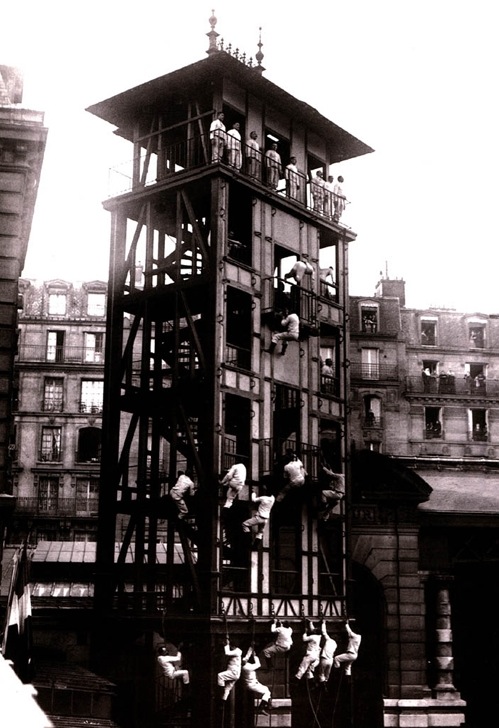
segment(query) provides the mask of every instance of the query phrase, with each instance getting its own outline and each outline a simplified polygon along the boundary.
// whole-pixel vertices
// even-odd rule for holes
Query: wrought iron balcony
[[[286,455],[286,451],[290,450],[295,453],[302,462],[309,478],[313,481],[317,481],[319,476],[320,466],[320,447],[304,443],[298,443],[294,440],[289,440],[277,438],[260,439],[260,476],[265,476],[272,475],[277,467],[280,467]]]
[[[499,397],[499,381],[490,379],[472,377],[457,378],[451,375],[426,375],[424,376],[410,376],[406,377],[406,394],[448,395],[457,395],[463,397]]]
[[[37,515],[50,517],[71,516],[78,516],[85,517],[96,516],[98,512],[98,499],[82,499],[50,497],[18,497],[16,503],[16,512],[28,515]]]
[[[289,283],[289,281],[276,277],[264,278],[264,307],[261,312],[268,316],[281,312],[285,309],[297,313],[301,324],[313,327],[317,327],[318,302],[316,293],[296,284]],[[277,319],[275,324],[279,324],[279,319]]]
[[[45,362],[51,364],[61,364],[94,365],[104,365],[104,353],[87,347],[67,346],[53,346],[30,344],[23,344],[19,347],[18,356],[18,362]]]
[[[383,380],[395,381],[399,379],[398,367],[395,365],[391,365],[383,363],[371,363],[351,362],[350,369],[351,378],[354,379],[366,381],[385,381]]]

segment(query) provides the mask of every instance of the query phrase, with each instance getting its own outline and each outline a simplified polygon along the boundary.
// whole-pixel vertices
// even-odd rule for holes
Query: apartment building
[[[18,541],[29,533],[31,544],[43,540],[95,540],[98,500],[104,379],[103,374],[106,319],[106,283],[99,281],[84,282],[80,284],[59,280],[38,282],[21,278],[19,286],[22,305],[19,315],[19,329],[16,371],[15,432],[15,447],[13,451],[13,482],[17,503],[11,529],[11,540]]]
[[[354,561],[364,562],[368,543],[370,561],[379,557],[385,572],[385,598],[388,603],[386,629],[390,635],[389,591],[394,588],[401,609],[411,616],[408,628],[407,660],[416,648],[418,628],[426,635],[427,683],[432,695],[440,699],[445,695],[458,708],[461,697],[466,703],[466,725],[484,725],[489,712],[496,707],[494,688],[499,672],[491,657],[498,650],[499,634],[492,626],[499,603],[497,564],[499,536],[499,316],[440,308],[418,309],[405,307],[405,281],[382,278],[372,296],[350,297],[351,443],[353,473],[352,552]],[[487,666],[477,678],[473,666],[477,621],[486,626],[489,644],[484,658]],[[383,525],[391,520],[403,525],[395,545],[386,539],[390,531]]]

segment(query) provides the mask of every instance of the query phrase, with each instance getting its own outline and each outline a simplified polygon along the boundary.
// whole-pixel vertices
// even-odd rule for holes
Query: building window
[[[361,332],[368,333],[372,334],[377,333],[379,324],[378,321],[378,313],[379,315],[378,307],[374,305],[361,305]]]
[[[469,324],[469,342],[470,348],[485,348],[485,326],[478,324]]]
[[[339,348],[337,338],[334,334],[328,338],[327,345],[321,345],[320,352],[320,393],[338,396],[339,392],[339,379],[338,375],[339,361]]]
[[[253,227],[252,222],[253,208],[252,197],[248,190],[239,185],[232,183],[230,187],[228,222],[228,254],[230,258],[246,265],[250,266],[252,262],[252,245]]]
[[[471,409],[469,412],[469,423],[471,439],[474,441],[488,441],[488,414],[486,409]]]
[[[104,382],[101,380],[83,380],[81,384],[80,407],[79,405],[80,412],[85,413],[98,414],[102,413],[103,405]]]
[[[277,532],[274,542],[273,554],[274,558],[273,561],[272,584],[273,592],[280,595],[289,594],[289,595],[301,593],[301,572],[300,568],[301,560],[299,537],[301,531],[295,523],[288,525],[282,525],[276,528]]]
[[[425,439],[442,438],[441,408],[436,407],[425,407]]]
[[[240,397],[236,395],[226,394],[224,404],[224,432],[223,461],[222,465],[223,469],[228,469],[237,462],[241,462],[248,465],[249,461],[251,438],[251,401],[246,398]]]
[[[101,429],[94,427],[87,427],[80,429],[78,435],[78,439],[77,462],[99,462],[100,458],[101,442]]]
[[[63,390],[64,380],[61,378],[46,377],[44,381],[43,404],[43,411],[48,412],[61,412],[63,409]]]
[[[377,396],[368,394],[364,396],[363,401],[364,408],[363,421],[364,426],[369,427],[381,427],[381,399]]]
[[[362,379],[379,379],[379,349],[363,348],[361,352]]]
[[[42,428],[40,455],[39,460],[47,462],[60,462],[62,453],[61,450],[62,428],[58,426],[54,427],[47,427]]]
[[[50,362],[60,363],[64,361],[64,344],[65,332],[60,330],[56,331],[47,331],[47,340],[46,359]]]
[[[66,293],[49,293],[48,311],[49,315],[65,315],[67,308],[67,297]]]
[[[88,293],[87,298],[87,315],[92,316],[103,317],[105,314],[105,309],[106,297],[105,293]]]
[[[85,354],[84,359],[85,363],[103,363],[104,359],[104,332],[90,333],[86,332],[85,335]]]
[[[226,342],[226,364],[247,370],[251,369],[251,346],[253,333],[252,322],[252,295],[234,288],[227,287],[227,303],[226,307],[227,315]]]
[[[59,476],[42,476],[39,478],[38,491],[38,508],[39,512],[48,513],[57,513],[59,489]]]
[[[98,478],[77,477],[76,482],[76,511],[77,515],[86,514],[84,515],[96,514],[98,510],[98,502],[99,482]]]
[[[482,396],[486,394],[486,365],[479,363],[465,363],[465,379],[467,383],[469,394],[472,396]]]
[[[431,320],[421,319],[421,344],[428,346],[435,346],[437,337],[437,320]]]

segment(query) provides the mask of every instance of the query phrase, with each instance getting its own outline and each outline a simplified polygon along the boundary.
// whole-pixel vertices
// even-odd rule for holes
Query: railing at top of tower
[[[174,175],[214,164],[220,164],[234,172],[263,185],[272,192],[314,212],[322,218],[347,227],[340,220],[349,201],[326,187],[319,187],[303,172],[291,170],[286,166],[287,159],[280,163],[268,157],[265,152],[248,144],[234,142],[234,138],[226,134],[214,140],[221,139],[217,146],[208,133],[195,135],[172,144],[163,145],[160,131],[151,136],[154,149],[142,149],[136,157],[110,169],[109,174],[109,198],[168,181]]]

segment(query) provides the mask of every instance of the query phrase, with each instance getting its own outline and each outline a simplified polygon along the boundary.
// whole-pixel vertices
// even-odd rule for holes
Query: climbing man
[[[182,668],[182,655],[179,649],[174,645],[170,643],[166,643],[159,648],[157,660],[165,677],[166,677],[170,680],[181,679],[184,685],[189,685],[190,681],[190,676],[187,669]]]
[[[272,659],[274,655],[283,654],[288,653],[293,643],[292,634],[293,631],[287,620],[282,621],[274,619],[271,625],[271,632],[276,635],[274,641],[268,644],[262,651],[267,663],[267,667],[272,667]]]
[[[334,659],[333,664],[335,668],[339,668],[341,664],[345,664],[345,670],[344,668],[345,675],[351,675],[351,667],[353,662],[357,660],[359,648],[361,641],[361,635],[356,634],[350,627],[348,619],[345,624],[345,629],[347,633],[348,639],[347,647],[344,653],[335,656]]]
[[[271,692],[269,688],[258,681],[256,671],[261,667],[261,663],[252,646],[248,650],[242,661],[242,676],[248,690],[260,696],[261,698],[258,709],[262,714],[267,715],[270,706]]]
[[[314,670],[320,664],[320,655],[321,631],[315,628],[313,622],[309,620],[303,634],[302,640],[306,645],[306,651],[298,668],[295,678],[300,681],[304,674],[308,680],[314,678]]]
[[[317,678],[319,683],[322,684],[326,683],[329,679],[334,657],[337,647],[337,642],[328,634],[325,620],[321,620],[321,644],[320,659],[317,671]]]
[[[230,508],[245,484],[247,472],[246,466],[242,463],[236,463],[231,467],[223,478],[219,481],[222,486],[227,486],[226,499],[224,506],[224,508]]]
[[[275,496],[267,494],[265,485],[261,485],[261,495],[257,497],[253,490],[251,494],[251,500],[257,507],[257,511],[254,516],[242,522],[242,528],[245,533],[250,533],[256,529],[255,542],[263,540],[263,534],[266,526],[269,521],[271,511],[275,501]]]
[[[222,701],[226,701],[233,687],[241,675],[242,652],[241,649],[236,646],[231,646],[228,636],[224,648],[224,653],[228,659],[226,667],[224,671],[218,673],[217,678],[217,684],[223,688],[221,699]]]

